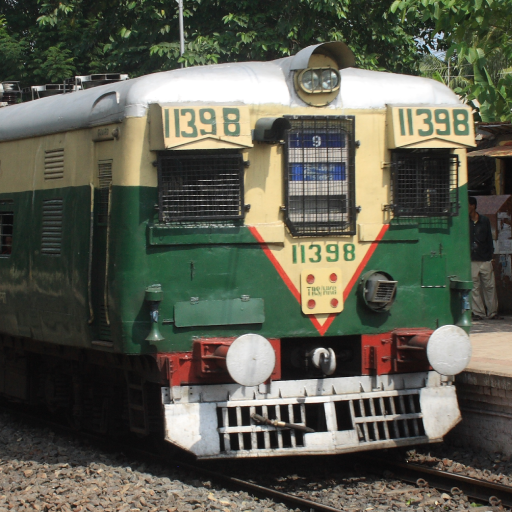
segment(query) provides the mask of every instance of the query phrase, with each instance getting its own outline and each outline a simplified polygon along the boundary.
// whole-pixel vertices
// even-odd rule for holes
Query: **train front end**
[[[274,62],[225,65],[176,71],[176,95],[149,105],[148,143],[153,165],[154,186],[142,187],[125,203],[122,221],[137,226],[119,238],[118,251],[131,250],[138,236],[146,239],[145,257],[125,259],[124,313],[136,312],[136,321],[124,323],[126,351],[153,353],[166,382],[162,389],[166,439],[202,458],[340,453],[439,441],[460,419],[453,378],[467,366],[471,350],[468,336],[470,277],[466,190],[466,148],[475,142],[470,112],[449,89],[431,80],[353,69],[353,56],[342,42],[309,47],[293,57]],[[130,209],[135,200],[140,207],[135,214]],[[200,82],[205,90],[197,96]]]

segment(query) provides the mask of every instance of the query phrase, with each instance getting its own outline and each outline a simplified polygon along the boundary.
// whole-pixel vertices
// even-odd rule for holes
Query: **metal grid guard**
[[[393,152],[392,207],[395,217],[433,217],[452,216],[458,214],[458,167],[459,163],[457,155],[445,155],[432,152],[409,153]]]
[[[286,140],[286,222],[293,236],[355,235],[355,210],[354,155],[355,151],[354,130],[355,116],[300,116],[288,118],[291,124]]]
[[[221,154],[185,155],[159,155],[158,164],[159,210],[160,222],[167,222],[189,220],[212,220],[243,218],[243,159],[241,154],[237,153],[229,154]]]

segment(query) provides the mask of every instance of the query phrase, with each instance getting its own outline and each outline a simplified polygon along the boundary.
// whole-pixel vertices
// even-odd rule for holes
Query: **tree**
[[[466,83],[453,88],[478,110],[477,119],[484,121],[501,121],[512,120],[512,75],[504,71],[512,62],[512,8],[510,0],[395,0],[390,8],[393,13],[401,12],[403,22],[419,23],[421,21],[434,23],[434,30],[427,33],[427,47],[435,47],[437,42],[441,41],[442,46],[447,49],[446,59],[459,65],[469,64],[473,74]]]
[[[127,72],[132,76],[189,65],[251,60],[269,60],[291,55],[308,45],[331,40],[344,40],[355,53],[358,65],[368,69],[386,69],[396,72],[417,73],[419,64],[416,39],[425,30],[431,30],[435,24],[419,20],[403,23],[399,12],[391,13],[387,3],[376,0],[284,0],[280,2],[249,0],[185,0],[186,51],[182,58],[179,54],[177,4],[172,0],[98,0],[91,2],[84,0],[5,0],[0,7],[0,16],[4,16],[3,35],[6,47],[11,43],[9,66],[0,64],[0,79],[17,76],[27,85],[60,80],[65,73]]]

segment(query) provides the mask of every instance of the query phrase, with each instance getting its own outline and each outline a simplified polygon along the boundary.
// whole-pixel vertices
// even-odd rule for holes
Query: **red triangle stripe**
[[[300,293],[272,252],[258,231],[255,226],[249,226],[249,229],[255,238],[260,244],[262,249],[300,305],[301,297]],[[381,229],[375,241],[372,243],[365,256],[357,268],[351,279],[347,285],[343,293],[343,297],[344,303],[347,299],[349,294],[372,255],[385,234],[389,226],[386,224]],[[315,316],[309,316],[312,323],[321,336],[325,334],[337,315],[333,313],[329,316],[322,326]]]

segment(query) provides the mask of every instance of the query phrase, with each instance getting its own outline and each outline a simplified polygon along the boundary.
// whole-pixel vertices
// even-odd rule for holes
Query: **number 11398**
[[[314,244],[296,244],[292,245],[292,260],[293,264],[302,263],[319,263],[323,261],[328,262],[336,262],[342,259],[345,261],[351,261],[355,260],[355,245],[350,243],[341,245],[336,243],[323,245],[312,243]]]

